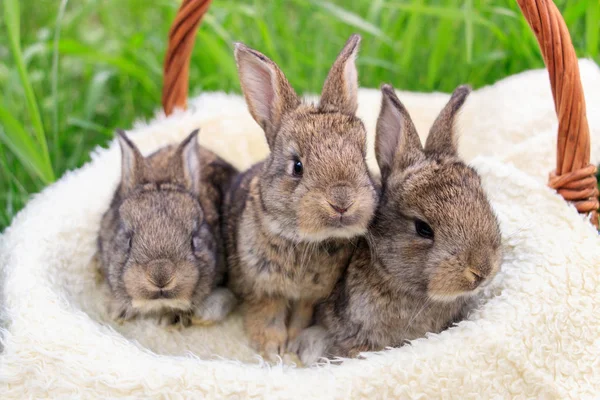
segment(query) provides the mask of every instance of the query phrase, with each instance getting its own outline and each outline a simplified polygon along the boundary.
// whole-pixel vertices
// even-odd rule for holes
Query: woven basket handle
[[[522,12],[536,36],[549,74],[552,92],[559,124],[558,131],[556,169],[550,173],[549,186],[555,189],[567,200],[573,202],[580,213],[590,214],[592,223],[598,227],[597,209],[599,205],[598,200],[598,191],[595,166],[590,165],[590,139],[584,95],[579,72],[578,61],[567,27],[559,11],[551,0],[517,0]]]
[[[212,0],[183,0],[169,32],[168,46],[164,64],[164,78],[162,98],[162,104],[166,115],[171,114],[175,108],[185,109],[187,105],[190,58],[194,47],[196,33],[202,19],[209,7]]]
[[[578,62],[567,27],[560,13],[551,0],[516,0],[536,36],[549,74],[556,112],[559,120],[556,168],[550,175],[549,186],[557,190],[565,199],[574,203],[580,213],[589,213],[593,224],[597,226],[598,192],[595,166],[590,165],[590,138],[584,97],[579,72]],[[169,42],[164,64],[164,82],[162,100],[164,110],[167,115],[171,114],[175,107],[185,109],[187,104],[189,72],[189,65],[198,27],[212,0],[183,0],[169,33]]]

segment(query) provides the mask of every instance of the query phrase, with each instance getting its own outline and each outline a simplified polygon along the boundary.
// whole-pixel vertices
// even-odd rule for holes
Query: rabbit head
[[[360,119],[356,117],[358,84],[355,60],[360,40],[359,35],[354,35],[348,41],[333,65],[324,84],[319,105],[303,104],[284,75],[275,63],[262,54],[241,44],[236,44],[235,53],[242,88],[250,112],[258,124],[263,128],[270,151],[261,176],[260,191],[269,229],[275,233],[295,241],[320,241],[332,237],[348,238],[365,233],[376,203],[376,193],[365,161],[366,149],[366,131]]]
[[[433,300],[448,302],[464,296],[471,296],[494,277],[499,268],[501,256],[501,235],[496,217],[482,187],[478,173],[458,158],[455,118],[471,90],[465,86],[458,87],[434,123],[423,148],[410,116],[389,85],[383,85],[382,90],[382,106],[377,125],[376,142],[376,155],[382,177],[382,190],[380,204],[373,223],[374,243],[378,258],[400,290],[426,296]]]
[[[186,310],[192,306],[192,298],[202,298],[211,291],[216,272],[215,240],[210,229],[204,220],[202,207],[199,202],[200,164],[196,130],[176,148],[164,149],[145,159],[123,132],[119,132],[119,141],[122,153],[122,173],[120,185],[107,219],[113,221],[102,224],[100,247],[104,262],[108,267],[108,279],[111,287],[123,301],[130,302],[130,307],[138,313],[153,313],[163,309]]]

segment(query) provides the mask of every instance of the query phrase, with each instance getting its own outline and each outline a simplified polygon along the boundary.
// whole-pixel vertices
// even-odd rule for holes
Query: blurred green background
[[[180,3],[174,0],[1,0],[0,49],[0,232],[32,195],[68,171],[87,162],[91,148],[111,140],[115,127],[130,128],[135,119],[149,119],[160,106],[162,65],[168,30]],[[264,0],[215,0],[199,31],[190,69],[191,95],[217,90],[240,92],[232,52],[232,42],[241,41],[264,52],[279,64],[299,92],[318,92],[331,63],[349,35],[356,31],[364,36],[358,64],[361,86],[378,87],[381,82],[393,83],[397,88],[424,91],[450,91],[459,84],[466,83],[479,87],[520,71],[544,66],[536,42],[514,0],[358,0],[348,1],[294,0],[286,1]],[[569,27],[578,55],[600,60],[600,0],[555,0]]]

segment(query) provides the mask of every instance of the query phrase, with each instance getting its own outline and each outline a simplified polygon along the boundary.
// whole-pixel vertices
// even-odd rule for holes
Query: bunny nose
[[[352,199],[352,192],[350,187],[345,184],[332,186],[329,191],[328,202],[331,208],[340,214],[344,214],[353,204]]]
[[[341,214],[343,214],[348,210],[349,206],[343,207],[329,203],[329,204],[333,210],[334,209],[337,212]]]
[[[148,281],[158,288],[161,289],[165,288],[168,284],[172,282],[174,278],[174,265],[171,261],[162,259],[153,261],[148,264],[146,272]]]

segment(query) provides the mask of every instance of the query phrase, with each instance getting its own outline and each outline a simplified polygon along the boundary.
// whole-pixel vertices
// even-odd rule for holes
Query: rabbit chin
[[[324,226],[314,231],[308,231],[294,225],[282,224],[276,219],[269,216],[265,216],[264,221],[268,230],[273,234],[281,236],[288,240],[296,242],[321,242],[330,239],[349,239],[357,236],[361,236],[365,234],[367,230],[367,226],[358,222],[351,225],[343,226]]]
[[[315,232],[307,232],[300,230],[299,235],[300,240],[308,242],[321,242],[330,239],[350,239],[355,237],[364,235],[366,232],[366,228],[360,224],[355,224],[353,225],[338,227],[326,227]]]
[[[442,293],[428,292],[427,294],[430,299],[434,301],[445,303],[451,303],[461,299],[465,300],[477,294],[481,291],[482,287],[481,285],[473,290],[469,291],[448,292]]]
[[[191,303],[189,300],[177,299],[134,299],[131,305],[133,309],[140,313],[144,314],[148,314],[157,313],[165,311],[185,311],[191,309]]]

